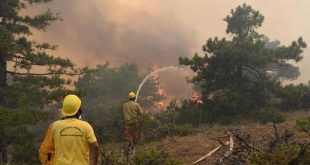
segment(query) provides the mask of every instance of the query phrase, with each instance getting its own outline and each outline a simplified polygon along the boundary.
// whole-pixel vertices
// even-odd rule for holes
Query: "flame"
[[[165,95],[165,91],[163,87],[160,84],[160,79],[159,72],[155,72],[150,78],[151,82],[152,81],[156,84],[155,89],[156,87],[156,94],[161,95],[159,96],[163,96]],[[190,100],[197,103],[197,104],[201,104],[203,103],[201,94],[199,92],[192,90],[192,92]],[[162,109],[167,105],[168,105],[171,100],[166,98],[165,100],[155,102],[154,105],[155,109]],[[153,64],[152,67],[152,72],[160,68],[155,64]],[[152,99],[152,98],[153,97],[149,98]]]
[[[196,91],[193,90],[192,92],[191,99],[190,100],[195,102],[199,104],[202,104],[203,103],[201,94]]]
[[[163,96],[164,95],[164,91],[160,85],[158,88],[158,91],[157,91],[160,96]]]
[[[154,74],[150,79],[155,82],[156,86],[155,86],[157,90],[156,93],[161,96],[164,96],[164,92],[165,93],[162,87],[161,86],[159,81],[160,77],[158,72]],[[154,104],[156,108],[160,109],[165,107],[165,105],[164,101],[157,101],[159,102],[155,102]],[[155,64],[152,65],[152,70],[154,71],[160,68]]]

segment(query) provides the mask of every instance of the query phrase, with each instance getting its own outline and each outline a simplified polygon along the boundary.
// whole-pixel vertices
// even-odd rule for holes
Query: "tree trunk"
[[[6,136],[3,131],[5,130],[1,129],[0,130],[0,164],[5,163],[9,162],[8,161],[7,156],[7,145]]]
[[[280,140],[279,134],[277,130],[276,124],[277,123],[273,122],[273,125],[276,138],[277,141]]]
[[[239,87],[242,87],[243,82],[242,75],[242,65],[239,65],[237,69],[237,82],[240,82],[238,83]]]
[[[7,64],[6,60],[1,57],[0,58],[0,88],[7,85]]]
[[[5,139],[5,135],[4,134],[3,129],[0,129],[0,159],[0,163],[6,163],[7,161],[7,144]],[[6,75],[7,64],[5,60],[1,57],[0,58],[0,88],[1,88],[7,85],[7,73]],[[0,103],[3,102],[1,101],[2,97],[1,95],[0,102]]]
[[[1,163],[7,163],[8,162],[7,153],[7,146],[5,143],[2,147],[1,145]]]

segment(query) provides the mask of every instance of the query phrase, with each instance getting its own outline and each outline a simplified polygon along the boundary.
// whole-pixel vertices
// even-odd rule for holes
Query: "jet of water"
[[[164,67],[156,70],[148,74],[143,80],[140,84],[136,93],[136,102],[138,99],[139,93],[142,87],[150,77],[159,72],[171,69],[174,69],[183,70],[182,68],[174,66],[167,66],[169,67]]]

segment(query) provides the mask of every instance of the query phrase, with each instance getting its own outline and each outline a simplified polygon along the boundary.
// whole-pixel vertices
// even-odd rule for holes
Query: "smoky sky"
[[[201,48],[208,38],[217,36],[230,38],[232,36],[225,34],[226,24],[223,19],[229,14],[230,10],[244,3],[250,5],[255,9],[260,11],[265,17],[262,27],[258,29],[260,33],[267,35],[271,40],[278,40],[286,46],[301,35],[310,47],[310,0],[285,1],[281,0],[220,0],[55,0],[50,3],[29,7],[29,11],[38,12],[45,10],[49,8],[55,12],[61,12],[61,16],[65,20],[54,23],[48,28],[46,32],[35,32],[35,38],[41,41],[47,41],[59,45],[58,49],[54,54],[58,56],[67,57],[80,66],[93,66],[107,62],[114,66],[127,62],[136,62],[140,68],[146,70],[155,65],[160,67],[178,64],[178,57],[183,56],[191,56],[196,52],[202,54]],[[166,89],[171,89],[172,93],[183,93],[178,89],[185,89],[185,80],[180,80],[178,73],[172,71],[167,72],[162,75]],[[297,64],[300,68],[301,74],[300,78],[294,82],[306,82],[310,80],[310,52],[308,47],[303,54],[304,58],[301,62]]]
[[[193,48],[196,40],[193,31],[187,26],[178,21],[174,16],[168,13],[155,14],[143,9],[138,9],[133,6],[129,6],[120,1],[114,0],[57,0],[40,8],[51,8],[52,11],[60,11],[63,21],[55,23],[44,33],[39,33],[38,38],[52,42],[59,45],[57,53],[63,56],[71,58],[80,65],[92,65],[109,62],[113,65],[117,65],[127,62],[136,62],[142,68],[146,68],[155,65],[159,66],[176,65],[179,56],[188,56]]]

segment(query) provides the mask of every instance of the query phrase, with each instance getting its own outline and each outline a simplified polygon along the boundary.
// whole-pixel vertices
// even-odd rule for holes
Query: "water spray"
[[[156,70],[148,74],[143,80],[140,84],[136,93],[136,99],[135,101],[139,100],[138,99],[139,93],[142,87],[149,78],[155,74],[159,72],[171,69],[175,69],[182,70],[184,69],[179,67],[173,66],[167,66],[169,67],[164,67]]]

